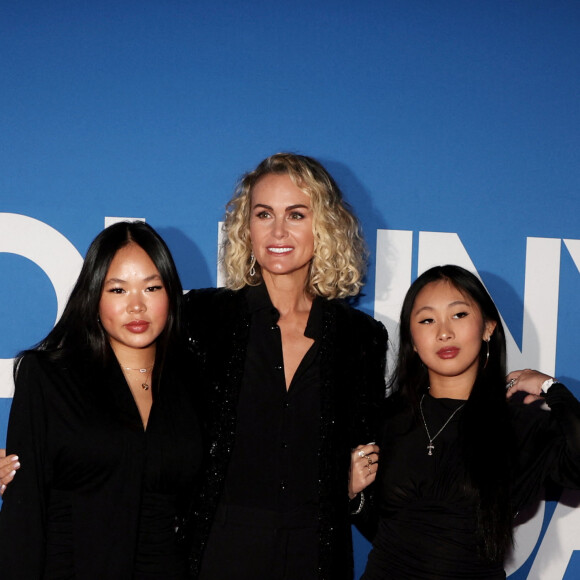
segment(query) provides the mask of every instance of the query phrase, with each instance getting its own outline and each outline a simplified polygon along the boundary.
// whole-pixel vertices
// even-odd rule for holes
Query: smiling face
[[[261,178],[254,187],[251,195],[250,234],[253,252],[262,270],[262,275],[267,284],[274,276],[291,276],[302,282],[306,280],[314,251],[313,216],[310,197],[296,186],[287,174],[268,174]]]
[[[479,355],[483,340],[488,340],[496,326],[494,321],[484,321],[478,305],[467,295],[463,294],[446,280],[440,280],[426,285],[418,294],[413,305],[410,322],[412,338],[415,350],[428,370],[432,393],[436,396],[444,396],[438,389],[451,387],[455,390],[448,395],[457,398],[467,398],[475,381],[478,369]]]
[[[101,322],[116,355],[121,361],[144,357],[149,360],[154,359],[155,341],[162,332],[166,324],[169,310],[169,299],[159,272],[148,254],[137,244],[131,243],[122,248],[115,254],[105,278],[99,305],[99,314]]]

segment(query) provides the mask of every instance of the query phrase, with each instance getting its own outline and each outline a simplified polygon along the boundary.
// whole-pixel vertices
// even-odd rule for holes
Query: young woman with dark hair
[[[506,398],[505,359],[505,337],[499,314],[483,284],[464,268],[448,265],[429,269],[414,282],[407,294],[401,311],[399,359],[392,383],[397,392],[388,400],[381,447],[381,460],[376,482],[380,522],[363,579],[504,579],[503,556],[512,543],[513,518],[520,508],[534,498],[548,478],[564,486],[580,487],[580,404],[566,388],[547,375],[531,370],[510,372]],[[543,397],[551,412],[523,403],[517,392],[525,393],[525,403]]]
[[[201,439],[192,399],[195,368],[184,351],[180,329],[182,289],[169,248],[152,228],[143,222],[122,222],[104,229],[91,244],[80,274],[59,323],[38,346],[19,355],[15,365],[15,391],[8,428],[7,449],[17,451],[24,467],[4,494],[0,522],[0,556],[2,579],[26,578],[141,579],[179,579],[187,577],[188,563],[187,544],[181,536],[201,458]]]

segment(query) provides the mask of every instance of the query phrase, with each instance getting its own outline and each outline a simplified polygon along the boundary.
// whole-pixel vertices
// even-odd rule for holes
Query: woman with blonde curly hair
[[[358,222],[343,198],[339,187],[318,161],[301,155],[282,153],[269,157],[243,177],[227,207],[224,242],[221,254],[227,288],[193,291],[187,297],[190,340],[202,358],[210,383],[205,414],[209,452],[207,475],[199,496],[192,562],[201,562],[200,579],[351,579],[353,574],[350,522],[364,500],[359,492],[376,477],[378,447],[367,443],[376,439],[377,413],[385,391],[384,377],[387,333],[381,324],[341,300],[358,294],[364,277],[366,250]]]
[[[256,267],[248,225],[251,213],[251,194],[256,183],[266,174],[285,175],[308,196],[312,209],[312,226],[314,234],[314,249],[307,281],[309,293],[327,298],[343,298],[357,295],[363,284],[363,278],[366,268],[367,250],[358,221],[343,198],[340,190],[334,180],[318,162],[311,158],[281,152],[264,160],[257,169],[247,174],[239,184],[234,196],[227,206],[225,226],[225,241],[222,248],[222,258],[226,276],[226,285],[236,291],[246,285],[256,286],[263,281],[260,266]]]

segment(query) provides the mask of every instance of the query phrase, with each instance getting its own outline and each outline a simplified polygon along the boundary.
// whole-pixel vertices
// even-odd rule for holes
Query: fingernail
[[[19,457],[17,456],[13,456],[15,457],[11,458],[11,461],[18,461],[19,459]]]
[[[17,469],[22,465],[18,462],[16,463],[15,463],[13,467],[16,469]]]
[[[13,477],[16,473],[16,472],[14,469],[9,475],[9,477]]]
[[[5,491],[6,487],[6,485],[2,484],[0,487],[0,494],[1,494]]]

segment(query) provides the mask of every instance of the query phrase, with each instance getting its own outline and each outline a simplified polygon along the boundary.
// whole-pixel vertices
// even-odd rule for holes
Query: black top
[[[41,352],[24,355],[19,368],[9,422],[7,445],[8,453],[17,452],[22,462],[18,475],[5,493],[0,518],[0,558],[3,580],[75,577],[84,579],[183,578],[185,573],[184,548],[177,532],[191,500],[193,482],[201,461],[201,440],[192,400],[192,374],[183,375],[175,364],[168,364],[152,406],[146,432],[129,388],[115,360],[108,368],[96,371],[78,362],[51,362]]]
[[[378,411],[385,394],[385,360],[387,336],[383,325],[339,300],[317,299],[313,307],[310,323],[320,306],[320,332],[314,364],[307,368],[319,368],[320,378],[319,385],[318,430],[310,444],[317,454],[318,477],[315,483],[318,560],[317,574],[321,580],[351,580],[353,573],[353,566],[348,494],[348,477],[351,449],[358,444],[375,440],[378,436]],[[186,297],[186,317],[191,348],[197,355],[206,372],[209,382],[202,416],[206,423],[209,454],[196,508],[191,564],[194,572],[198,569],[218,504],[223,499],[224,483],[236,442],[238,403],[243,384],[248,350],[255,348],[250,343],[251,327],[253,323],[248,295],[253,292],[247,287],[239,291],[224,289],[209,289],[190,292]],[[296,469],[308,471],[311,467],[299,459]],[[256,471],[256,480],[264,475],[264,468]],[[263,460],[266,454],[256,451]]]
[[[503,565],[484,561],[479,557],[474,503],[464,493],[465,470],[458,441],[458,430],[463,410],[459,410],[433,442],[433,454],[428,456],[428,440],[423,421],[412,422],[408,408],[400,409],[395,401],[385,425],[378,476],[380,520],[379,530],[373,545],[364,579],[504,579]],[[551,386],[546,399],[552,412],[519,403],[508,404],[514,434],[517,465],[511,491],[512,502],[516,511],[535,497],[547,479],[568,487],[580,487],[580,404],[563,385]],[[423,401],[424,416],[432,438],[463,401],[434,398],[426,394]]]
[[[237,413],[236,436],[226,481],[225,503],[282,512],[308,508],[314,511],[317,501],[318,458],[316,446],[311,444],[318,438],[320,416],[320,360],[317,340],[321,329],[321,298],[314,299],[304,336],[316,340],[301,362],[287,391],[285,380],[280,329],[277,324],[280,315],[272,304],[264,285],[248,289],[247,296],[251,319],[249,339]],[[309,469],[296,469],[297,465],[307,465]]]

